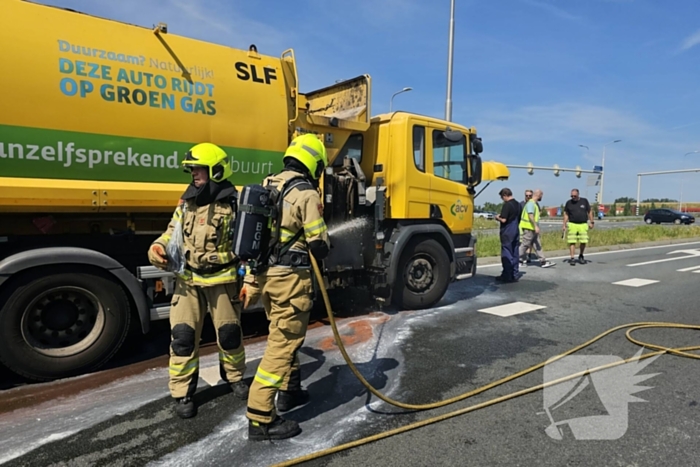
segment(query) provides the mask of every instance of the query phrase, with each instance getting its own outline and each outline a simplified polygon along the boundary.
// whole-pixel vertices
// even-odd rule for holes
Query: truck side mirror
[[[477,155],[473,155],[468,158],[470,164],[471,174],[468,178],[468,186],[474,187],[480,184],[482,180],[482,162],[481,158]]]
[[[483,152],[483,146],[482,139],[478,137],[474,134],[470,134],[470,140],[472,147],[472,153],[475,154],[479,154]]]

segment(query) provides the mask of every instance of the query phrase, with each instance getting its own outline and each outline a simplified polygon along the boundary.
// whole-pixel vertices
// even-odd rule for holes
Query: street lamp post
[[[617,143],[623,141],[621,140],[615,140],[610,142],[603,145],[602,164],[602,168],[600,184],[600,189],[599,204],[603,206],[604,184],[605,162],[605,148],[607,145]]]
[[[683,189],[684,179],[682,179],[681,182],[681,191],[679,203],[679,211],[683,212],[682,211],[682,205],[683,193]],[[696,150],[687,153],[683,156],[685,157],[691,154],[695,154],[700,153],[700,150]]]
[[[445,116],[445,120],[451,121],[452,117],[452,87],[453,65],[454,35],[455,13],[455,0],[451,0],[451,5],[449,29],[448,52],[447,89]]]
[[[589,149],[588,146],[580,144],[578,146],[586,149],[587,153],[586,151],[587,157],[589,153]],[[588,198],[588,182],[587,180],[586,187],[586,198]]]
[[[392,110],[393,102],[393,98],[397,95],[404,92],[410,91],[413,89],[410,87],[404,87],[402,90],[395,92],[392,96],[390,100],[390,107],[389,111],[391,112]]]

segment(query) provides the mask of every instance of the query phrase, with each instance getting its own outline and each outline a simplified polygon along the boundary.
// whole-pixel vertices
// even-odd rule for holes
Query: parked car
[[[495,214],[490,212],[480,211],[475,211],[474,213],[474,217],[477,218],[479,217],[487,219],[495,219]]]
[[[644,217],[644,222],[648,224],[656,223],[657,224],[665,223],[684,224],[691,224],[695,222],[695,217],[689,213],[685,213],[672,209],[654,209],[647,212]]]

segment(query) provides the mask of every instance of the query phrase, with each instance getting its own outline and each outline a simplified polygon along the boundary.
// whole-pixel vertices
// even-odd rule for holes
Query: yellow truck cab
[[[10,72],[0,74],[0,264],[0,361],[13,371],[38,381],[84,373],[100,367],[117,352],[133,322],[146,334],[153,320],[168,318],[174,275],[148,265],[147,247],[165,228],[189,180],[180,163],[189,147],[210,140],[228,151],[234,173],[230,180],[240,188],[282,168],[282,156],[292,137],[305,132],[315,132],[325,142],[331,163],[323,175],[320,187],[333,247],[323,266],[328,287],[368,287],[379,301],[411,309],[431,307],[441,300],[450,282],[471,277],[475,272],[477,251],[472,229],[474,188],[483,181],[508,178],[508,169],[500,163],[481,161],[482,144],[474,129],[431,117],[398,112],[371,117],[371,79],[366,74],[310,93],[299,93],[294,51],[286,50],[278,57],[260,54],[254,46],[244,51],[170,33],[166,25],[142,27],[23,0],[0,1],[0,44],[0,60]]]
[[[331,257],[324,263],[328,272],[338,271],[349,265],[369,271],[372,287],[378,299],[384,301],[393,298],[394,303],[403,308],[426,308],[435,305],[443,296],[450,282],[471,277],[475,273],[476,261],[475,238],[472,234],[474,189],[482,180],[482,164],[479,154],[483,148],[475,129],[430,117],[402,112],[374,116],[366,133],[355,133],[350,136],[345,150],[332,163],[325,179],[326,215],[329,225],[350,221],[353,216],[368,217],[361,243],[350,242],[332,250]],[[336,198],[347,199],[346,191],[339,193],[337,177],[355,182],[359,187],[350,186],[347,191],[361,195],[352,200],[360,205],[336,202]],[[502,164],[494,164],[497,178],[507,178],[508,172]],[[355,227],[347,237],[356,238],[362,229]],[[333,243],[344,240],[346,236],[342,233],[332,237]],[[364,193],[364,202],[359,199]]]

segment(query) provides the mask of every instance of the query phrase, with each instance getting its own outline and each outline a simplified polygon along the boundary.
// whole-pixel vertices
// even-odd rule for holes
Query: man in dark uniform
[[[499,193],[504,203],[501,213],[495,217],[500,224],[501,256],[503,269],[502,274],[495,279],[498,281],[506,283],[517,282],[519,275],[519,258],[518,254],[519,244],[519,230],[520,208],[519,204],[513,197],[512,191],[508,188],[503,188]]]

